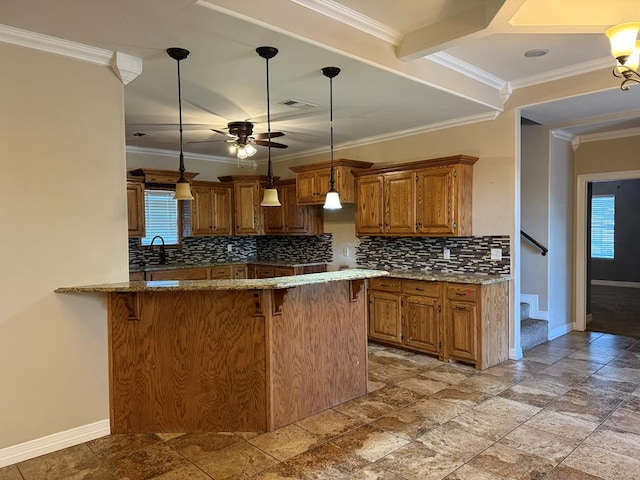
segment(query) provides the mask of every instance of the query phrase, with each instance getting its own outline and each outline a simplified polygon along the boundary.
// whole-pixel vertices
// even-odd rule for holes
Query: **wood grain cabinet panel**
[[[382,234],[384,231],[384,200],[383,189],[384,181],[381,175],[366,176],[359,177],[356,183],[356,192],[357,200],[355,210],[355,225],[357,234]]]
[[[477,357],[477,348],[476,343],[478,338],[477,331],[478,318],[477,309],[477,304],[470,302],[449,301],[447,304],[446,316],[447,322],[446,326],[447,330],[447,356],[459,359],[471,360],[475,361]]]
[[[299,205],[297,199],[295,179],[280,181],[277,187],[281,207],[268,207],[264,208],[264,231],[267,234],[306,235],[318,235],[324,233],[323,222],[323,213],[321,208],[316,206],[311,206]]]
[[[384,190],[383,194],[384,202],[384,233],[389,234],[410,234],[416,231],[415,203],[416,178],[414,172],[403,172],[396,174],[389,174],[384,176]]]
[[[401,307],[401,299],[398,295],[391,293],[374,291],[370,291],[369,299],[370,303],[370,313],[369,334],[370,338],[376,339],[395,344],[402,344]]]
[[[403,306],[402,311],[403,323],[404,341],[405,345],[412,347],[424,352],[435,354],[439,354],[441,349],[440,336],[440,299],[420,296],[408,296],[403,299]]]
[[[184,215],[183,219],[190,221],[190,231],[191,235],[198,236],[231,235],[233,226],[232,221],[232,192],[230,186],[223,186],[219,183],[209,182],[194,182],[192,189],[193,201],[186,205],[188,215]]]
[[[128,225],[128,236],[134,238],[140,238],[145,236],[145,219],[144,196],[144,184],[138,180],[127,180],[127,203]]]
[[[178,269],[158,270],[156,271],[146,272],[147,280],[153,281],[164,280],[205,280],[209,279],[209,268],[182,268]]]
[[[455,168],[451,167],[442,167],[417,172],[417,199],[416,203],[417,217],[417,232],[425,234],[453,234],[456,230],[456,183],[454,182]]]

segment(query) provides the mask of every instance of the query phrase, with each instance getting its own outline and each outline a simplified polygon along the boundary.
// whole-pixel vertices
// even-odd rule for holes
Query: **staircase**
[[[521,330],[521,345],[522,351],[528,350],[547,341],[548,339],[548,322],[544,320],[533,319],[529,317],[530,311],[530,304],[521,301],[520,306]]]

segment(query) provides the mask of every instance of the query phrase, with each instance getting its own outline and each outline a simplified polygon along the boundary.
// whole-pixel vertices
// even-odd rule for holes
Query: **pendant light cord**
[[[330,177],[330,187],[332,191],[335,185],[334,176],[334,169],[333,165],[334,159],[334,144],[333,133],[334,135],[333,128],[333,102],[332,83],[333,79],[334,78],[330,77],[330,164],[331,168]]]
[[[268,129],[267,133],[268,149],[268,187],[271,188],[274,186],[272,170],[271,155],[271,138],[270,115],[270,97],[269,74],[269,58],[266,58],[266,76],[267,104],[267,125]]]
[[[178,93],[179,115],[179,127],[180,149],[179,159],[180,161],[179,169],[180,175],[180,179],[184,179],[184,173],[185,169],[184,165],[183,144],[183,136],[182,113],[181,85],[180,60],[177,60],[178,87]]]

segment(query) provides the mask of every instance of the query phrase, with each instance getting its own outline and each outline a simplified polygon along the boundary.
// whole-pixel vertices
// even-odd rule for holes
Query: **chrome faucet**
[[[165,247],[165,243],[163,237],[159,235],[155,235],[152,239],[150,246],[150,253],[153,253],[154,242],[156,239],[160,239],[162,243],[159,252],[160,264],[166,264],[167,262]]]

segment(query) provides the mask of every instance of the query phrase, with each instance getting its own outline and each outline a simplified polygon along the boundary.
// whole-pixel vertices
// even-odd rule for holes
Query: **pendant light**
[[[330,173],[330,188],[326,195],[325,202],[323,208],[330,210],[336,210],[342,208],[339,197],[339,193],[335,190],[334,164],[333,139],[333,101],[332,84],[333,78],[340,73],[340,68],[336,67],[322,67],[322,72],[330,81],[330,162],[331,166]]]
[[[180,148],[179,159],[179,170],[180,176],[177,182],[174,197],[175,200],[193,200],[194,198],[191,193],[189,182],[185,179],[184,175],[185,169],[184,165],[183,142],[182,112],[181,99],[181,86],[180,65],[180,61],[186,59],[190,53],[188,50],[182,48],[175,47],[166,49],[167,54],[177,62],[178,95],[179,117]]]
[[[279,202],[277,190],[274,184],[272,169],[271,152],[271,138],[270,115],[270,102],[269,79],[269,60],[277,55],[278,51],[277,48],[268,46],[257,47],[256,51],[260,57],[264,58],[266,62],[266,79],[267,101],[267,131],[268,153],[268,175],[267,185],[264,192],[263,200],[260,206],[267,207],[278,207],[282,204]]]

